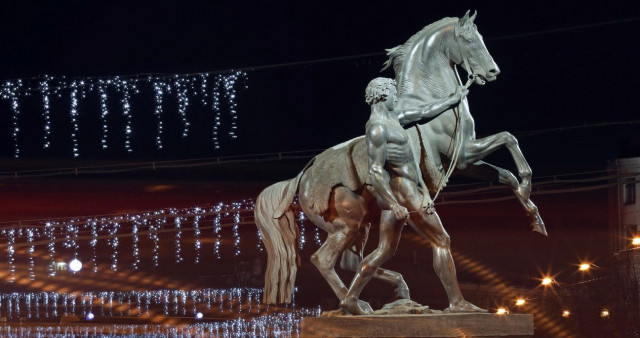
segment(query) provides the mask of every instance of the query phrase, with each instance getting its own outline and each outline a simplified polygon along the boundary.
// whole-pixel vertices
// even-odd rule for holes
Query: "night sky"
[[[469,101],[480,138],[506,129],[518,136],[524,153],[537,175],[604,169],[607,159],[640,155],[639,124],[596,127],[594,123],[638,121],[635,95],[640,74],[640,6],[633,2],[434,2],[318,2],[273,3],[241,1],[147,2],[116,1],[98,2],[62,1],[36,3],[27,1],[0,4],[0,38],[3,48],[0,65],[0,79],[30,78],[44,75],[75,77],[203,72],[337,58],[341,60],[272,67],[248,71],[247,89],[238,91],[238,140],[223,139],[223,149],[215,151],[210,140],[211,112],[193,105],[189,111],[195,130],[188,139],[179,138],[177,113],[174,99],[166,99],[167,148],[157,151],[153,144],[152,92],[144,90],[134,98],[134,152],[129,154],[116,145],[106,153],[97,147],[99,127],[92,119],[99,114],[97,99],[90,97],[80,104],[80,143],[82,158],[132,160],[151,158],[166,159],[237,155],[326,148],[362,134],[369,111],[363,99],[365,84],[378,75],[393,77],[392,71],[379,72],[385,59],[384,50],[402,43],[422,27],[445,16],[462,16],[468,8],[479,12],[476,22],[489,50],[502,72],[495,82],[470,87]],[[37,98],[25,98],[20,137],[24,158],[49,159],[72,159],[69,149],[68,103],[63,99],[53,105],[54,130],[52,150],[39,149],[41,101]],[[3,157],[12,157],[9,102],[0,101],[0,138]],[[492,161],[510,166],[507,151],[500,151]],[[585,127],[561,131],[538,131],[575,126]],[[112,136],[119,142],[117,129]]]

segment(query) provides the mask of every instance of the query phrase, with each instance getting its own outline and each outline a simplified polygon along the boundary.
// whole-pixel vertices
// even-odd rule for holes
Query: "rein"
[[[444,182],[448,180],[457,164],[457,161],[459,156],[459,152],[461,148],[461,143],[458,139],[460,134],[458,131],[460,124],[460,120],[459,105],[455,107],[454,106],[453,110],[456,117],[456,124],[454,130],[454,137],[452,138],[448,147],[447,154],[453,145],[455,147],[452,154],[452,160],[446,174],[442,176],[440,180],[435,194],[432,200],[434,203],[443,187]],[[470,68],[469,71],[469,77],[465,85],[465,88],[469,88],[473,83],[478,75],[470,73]],[[466,65],[466,58],[463,59]]]

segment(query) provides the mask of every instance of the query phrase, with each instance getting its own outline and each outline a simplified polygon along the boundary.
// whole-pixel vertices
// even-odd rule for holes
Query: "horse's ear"
[[[469,22],[472,23],[473,23],[473,22],[477,15],[477,10],[473,12],[475,13],[469,18]]]
[[[460,36],[462,33],[462,31],[470,25],[473,25],[473,20],[476,16],[477,12],[470,18],[469,15],[471,10],[467,10],[467,11],[463,17],[459,19],[457,24],[454,27],[454,33],[456,37]]]
[[[466,24],[469,19],[470,10],[467,10],[467,11],[463,17],[459,19],[458,24],[461,27],[465,26]]]

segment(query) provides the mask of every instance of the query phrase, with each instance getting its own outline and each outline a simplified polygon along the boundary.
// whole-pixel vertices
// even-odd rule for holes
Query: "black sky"
[[[0,41],[4,49],[0,57],[0,79],[26,78],[46,74],[57,76],[100,76],[145,73],[177,73],[210,71],[375,53],[400,44],[427,24],[446,16],[462,16],[468,8],[479,12],[476,23],[491,54],[503,71],[496,82],[471,87],[470,106],[477,123],[478,137],[505,130],[516,133],[532,167],[545,173],[570,172],[589,168],[602,169],[609,158],[640,155],[639,125],[593,127],[528,135],[519,132],[598,123],[639,120],[635,100],[640,74],[640,6],[633,2],[505,2],[391,2],[385,1],[335,2],[165,1],[50,1],[44,2],[20,1],[0,4]],[[135,120],[137,151],[102,153],[90,144],[98,128],[83,124],[81,140],[87,157],[133,159],[144,157],[173,158],[230,155],[325,148],[363,133],[368,111],[362,99],[364,88],[370,79],[377,76],[386,57],[380,55],[339,61],[248,71],[248,89],[239,92],[239,138],[235,141],[224,140],[224,149],[215,152],[208,141],[206,126],[191,139],[175,141],[162,151],[153,150],[153,140],[144,133],[154,125],[142,112]],[[0,102],[0,130],[4,156],[11,157],[8,102]],[[26,146],[25,157],[71,157],[67,149],[41,153]],[[149,92],[136,99],[136,110],[151,110]],[[35,122],[39,116],[38,105],[25,108],[23,120]],[[83,115],[98,114],[98,108],[89,99],[82,108]],[[62,149],[68,142],[66,132],[54,135]],[[31,138],[27,126],[21,142],[28,144]],[[506,161],[506,151],[496,154],[496,162]],[[209,113],[193,108],[193,116]],[[381,74],[392,77],[391,71]]]

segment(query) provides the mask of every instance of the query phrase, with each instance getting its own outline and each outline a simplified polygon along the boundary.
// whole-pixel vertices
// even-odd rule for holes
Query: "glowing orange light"
[[[525,304],[526,302],[526,300],[522,298],[520,298],[516,300],[516,304],[517,306],[521,306]]]
[[[632,240],[632,245],[640,246],[640,237],[634,237]]]
[[[505,308],[498,308],[496,312],[496,314],[500,315],[504,315],[509,313],[507,309]]]
[[[604,318],[609,317],[610,313],[609,313],[608,309],[605,308],[604,310],[603,308],[600,314],[602,318]]]
[[[590,263],[581,263],[579,266],[579,270],[582,271],[588,271],[590,269],[591,265]]]
[[[544,286],[548,286],[548,285],[552,284],[553,281],[552,278],[548,277],[544,277],[542,280],[541,284]]]
[[[571,314],[569,310],[564,310],[562,313],[562,317],[568,318],[570,315]]]

